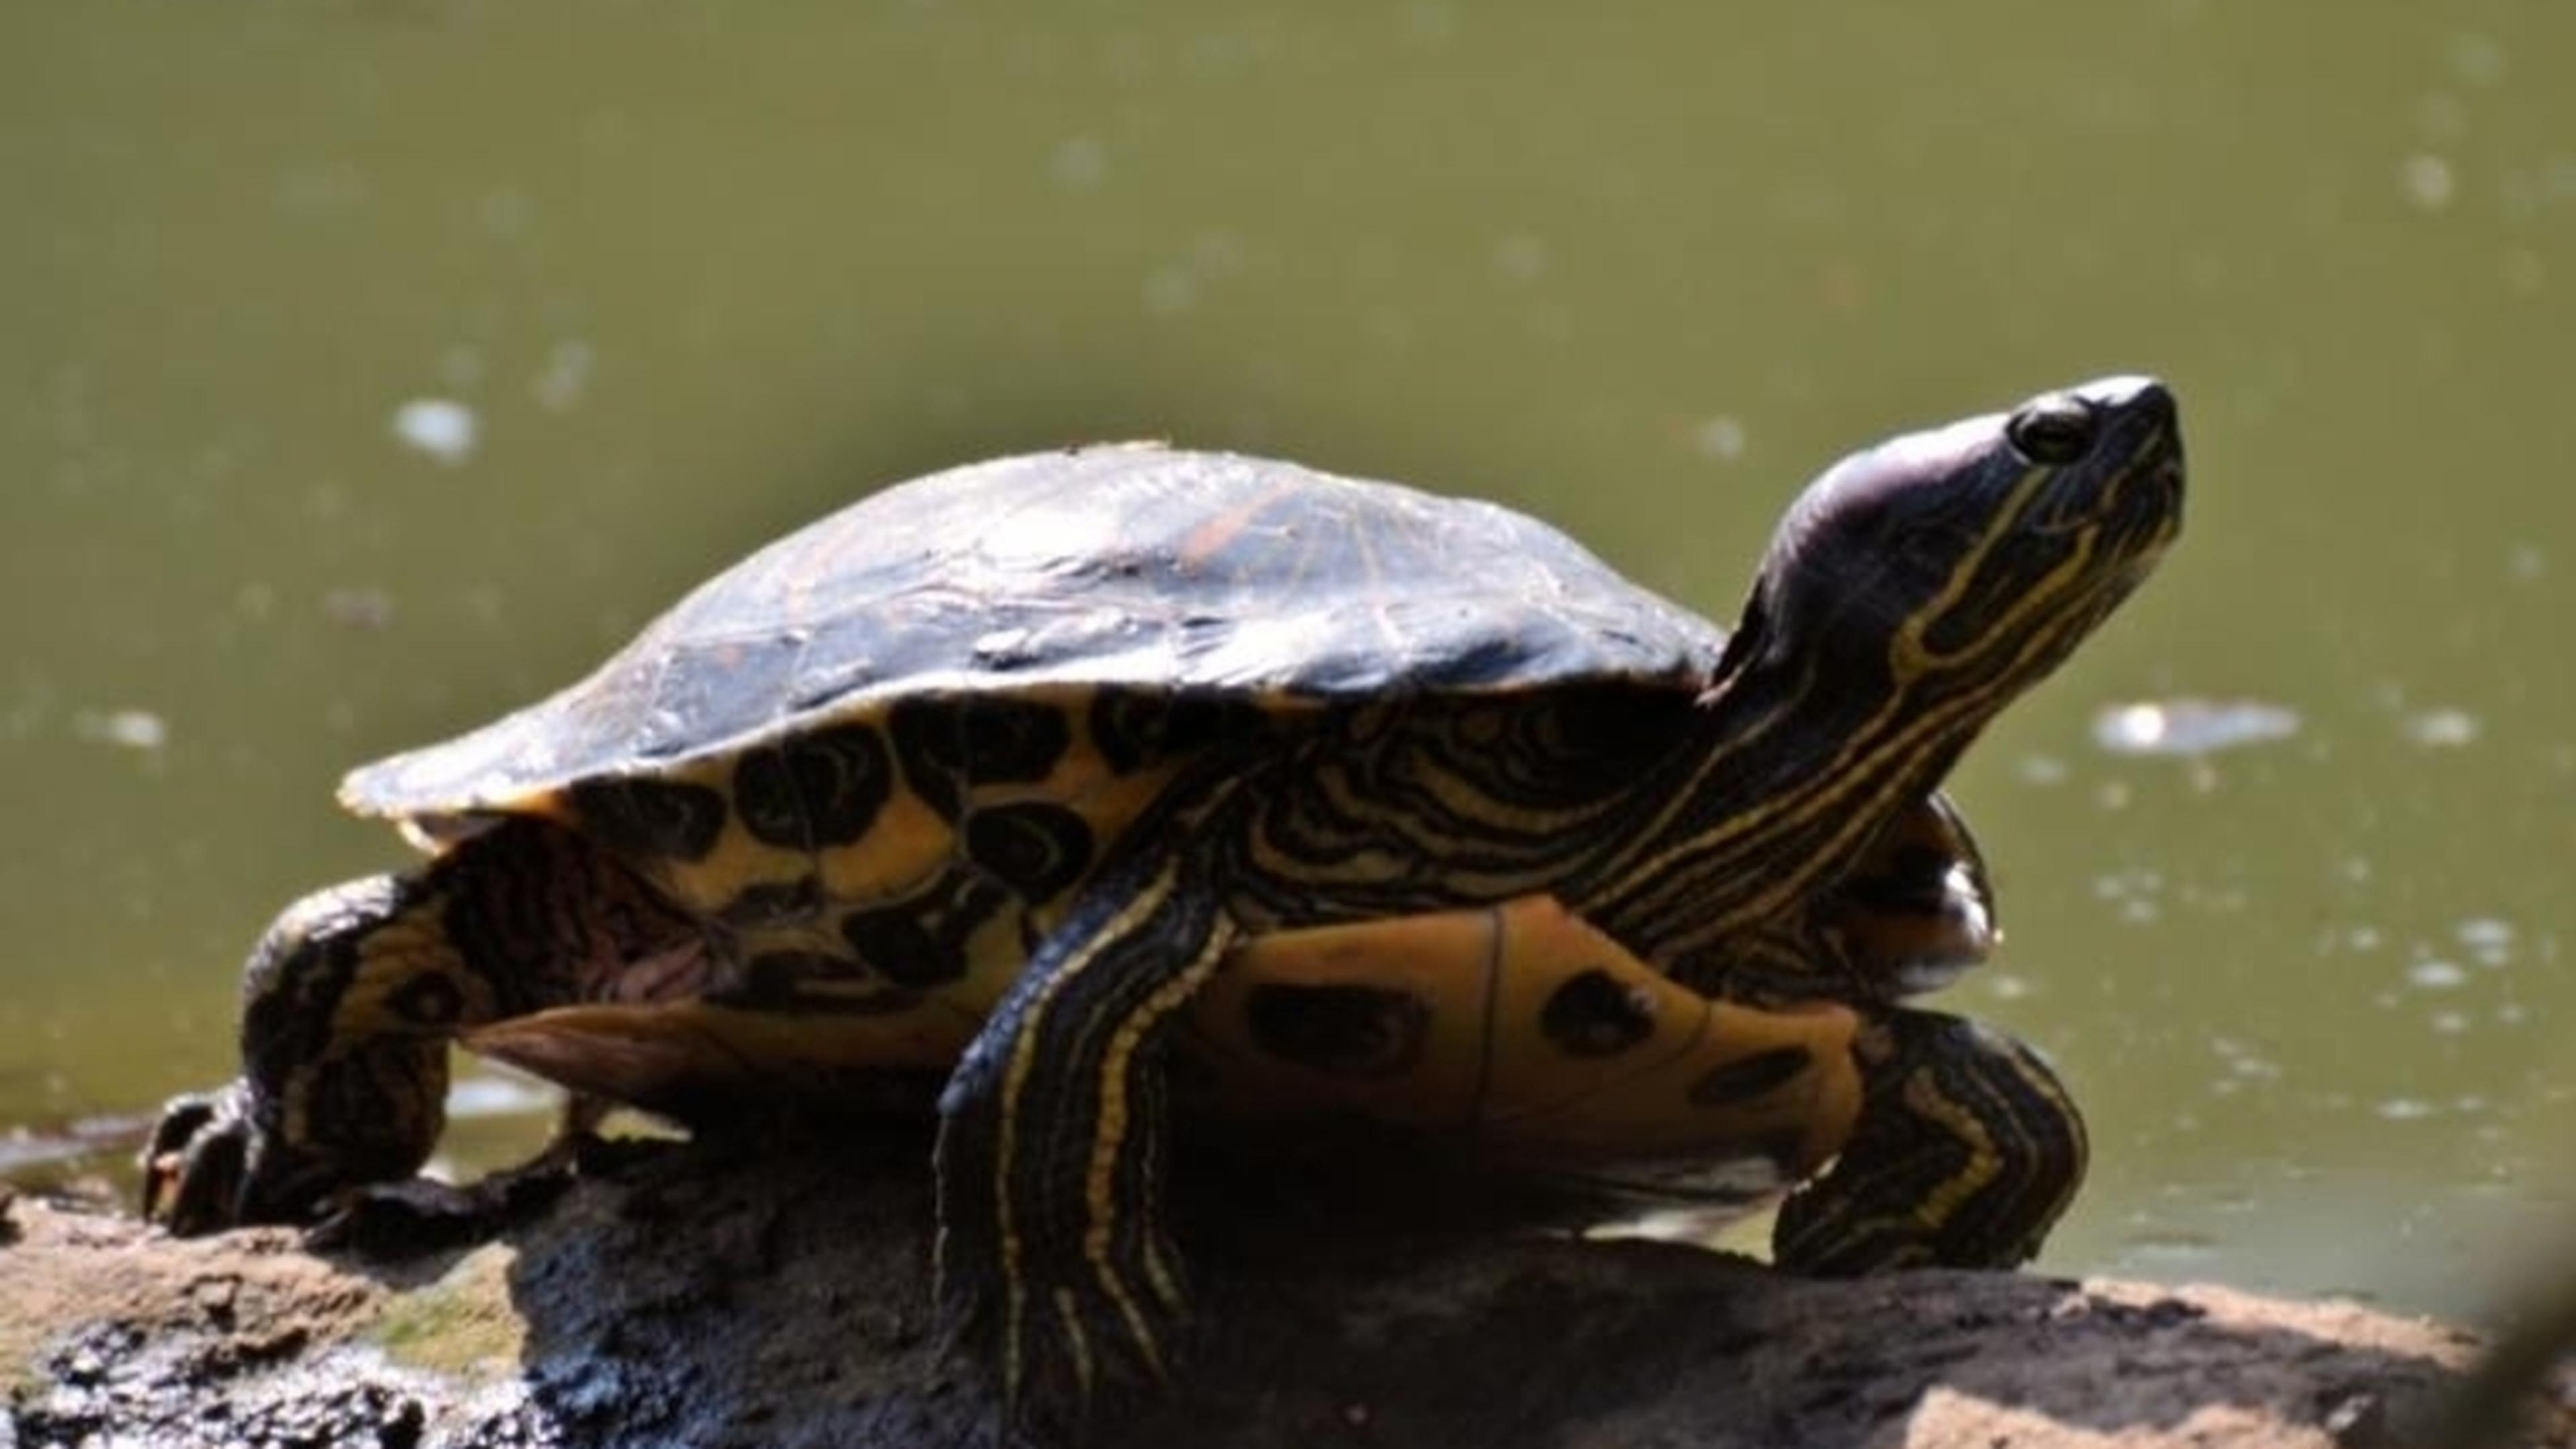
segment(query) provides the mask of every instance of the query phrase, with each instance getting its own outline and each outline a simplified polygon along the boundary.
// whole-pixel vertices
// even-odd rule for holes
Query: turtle
[[[145,1148],[144,1213],[181,1233],[315,1217],[360,1188],[414,1174],[438,1136],[451,1041],[692,1121],[717,1123],[768,1094],[872,1095],[936,1111],[937,1295],[945,1318],[995,1372],[1007,1421],[1040,1442],[1072,1437],[1096,1404],[1171,1373],[1190,1299],[1164,1204],[1174,1118],[1340,1102],[1438,1127],[1463,1100],[1439,1063],[1485,1050],[1466,1108],[1509,1098],[1538,1158],[1622,1152],[1764,1160],[1800,1181],[1774,1231],[1787,1268],[1858,1273],[1927,1263],[2013,1267],[2033,1254],[2084,1172],[2082,1116],[2038,1052],[1982,1024],[1908,1004],[1992,939],[1982,860],[1939,785],[1988,720],[2062,661],[2148,573],[2180,528],[2184,472],[2176,402],[2154,379],[2112,376],[1861,450],[1807,486],[1779,524],[1731,634],[1625,579],[1557,530],[1503,506],[1243,456],[1121,444],[1000,458],[887,488],[764,548],[698,588],[582,682],[477,731],[352,772],[340,798],[430,847],[426,862],[319,891],[285,908],[248,957],[236,1080],[171,1101]]]

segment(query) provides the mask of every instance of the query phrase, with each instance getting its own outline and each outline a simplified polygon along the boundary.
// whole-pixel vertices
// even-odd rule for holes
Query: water
[[[229,1072],[236,962],[285,899],[402,859],[401,845],[329,804],[346,766],[465,727],[572,677],[701,575],[870,485],[960,460],[1084,438],[1163,435],[1502,498],[1556,518],[1645,583],[1727,616],[1780,505],[1813,469],[1872,437],[2111,370],[2159,371],[2186,400],[2196,486],[2183,544],[2121,619],[1980,745],[1956,783],[1995,860],[2008,939],[1999,961],[1945,997],[2045,1045],[2090,1109],[2097,1167],[2044,1266],[2235,1282],[2474,1315],[2531,1270],[2516,1246],[2566,1216],[2576,1177],[2576,926],[2562,884],[2576,837],[2576,685],[2563,663],[2576,542],[2566,338],[2576,337],[2576,12],[2502,3],[2356,8],[2327,30],[2288,10],[2164,2],[2071,18],[1996,1],[1861,18],[1672,6],[1577,18],[1541,7],[1079,5],[1015,17],[964,5],[103,4],[0,8],[0,298],[0,784],[17,840],[0,881],[0,1124],[82,1128]],[[2217,749],[2137,753],[2095,743],[2104,711],[2199,700],[2283,712],[2297,723]],[[457,1151],[501,1153],[504,1118],[474,1118]]]

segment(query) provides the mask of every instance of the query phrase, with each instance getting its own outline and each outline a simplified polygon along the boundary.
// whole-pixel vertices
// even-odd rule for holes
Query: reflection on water
[[[280,903],[399,859],[399,844],[329,804],[347,766],[463,728],[571,678],[697,578],[866,487],[956,461],[1087,438],[1163,436],[1498,497],[1557,520],[1646,584],[1729,616],[1772,519],[1809,471],[1863,440],[2116,369],[2166,374],[2192,414],[2194,513],[2176,554],[2121,619],[1969,756],[1955,785],[1992,857],[2008,937],[1997,961],[1943,998],[2047,1047],[2091,1114],[2096,1172],[2045,1266],[2226,1279],[2473,1313],[2517,1270],[2505,1245],[2566,1213],[2576,1165],[2566,864],[2576,853],[2576,679],[2563,666],[2576,416],[2563,399],[2576,251],[2576,11],[2502,3],[2358,9],[2322,32],[2295,11],[2160,0],[2039,28],[1997,3],[1831,16],[1712,7],[1577,18],[1540,7],[1166,5],[1012,14],[935,3],[672,9],[430,4],[0,8],[11,326],[0,334],[0,782],[19,840],[0,882],[0,1125],[124,1115],[228,1072],[237,961]],[[456,1158],[508,1151],[539,1112],[461,1123]]]
[[[2297,732],[2300,722],[2296,710],[2252,700],[2218,701],[2182,698],[2106,705],[2093,718],[2095,743],[2114,754],[2187,756],[2288,738]]]

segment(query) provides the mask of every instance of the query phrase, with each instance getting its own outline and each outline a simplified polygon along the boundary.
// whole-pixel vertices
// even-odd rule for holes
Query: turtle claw
[[[1169,1383],[1166,1355],[1179,1336],[1181,1317],[1163,1304],[1105,1291],[1100,1281],[1085,1274],[1085,1281],[1032,1282],[1026,1322],[1019,1325],[1007,1353],[1017,1379],[1012,1396],[1011,1428],[1033,1444],[1076,1443],[1095,1424],[1114,1419],[1146,1393]]]
[[[149,1169],[165,1156],[178,1153],[225,1109],[226,1100],[233,1088],[219,1091],[186,1093],[172,1098],[166,1103],[142,1156],[143,1165]],[[147,1182],[147,1192],[154,1185]]]
[[[283,1147],[272,1129],[263,1125],[250,1087],[239,1080],[215,1091],[186,1094],[170,1100],[139,1160],[143,1175],[140,1208],[146,1220],[160,1223],[177,1236],[198,1236],[249,1224],[290,1222],[305,1218],[333,1184],[322,1160]]]
[[[244,1220],[245,1181],[257,1130],[242,1102],[244,1093],[239,1083],[216,1091],[186,1094],[169,1100],[139,1161],[143,1174],[140,1209],[145,1220],[162,1223],[177,1236],[196,1236],[233,1226]]]
[[[1148,1392],[1169,1384],[1168,1355],[1181,1335],[1182,1317],[1167,1305],[1109,1292],[1087,1275],[1034,1275],[1020,1289],[981,1296],[968,1308],[951,1298],[945,1354],[962,1352],[999,1370],[1003,1442],[1015,1446],[1055,1446],[1085,1442],[1092,1428],[1114,1419]]]
[[[961,1350],[996,1374],[1005,1444],[1047,1447],[1082,1442],[1090,1429],[1169,1379],[1172,1358],[1180,1351],[1188,1314],[1176,1248],[1143,1201],[1098,1241],[1080,1236],[1086,1222],[1046,1211],[1055,1204],[1019,1201],[1014,1230],[1006,1235],[996,1214],[1000,1199],[992,1185],[992,1143],[979,1116],[952,1115],[943,1126],[939,1152],[941,1220],[936,1257],[937,1295],[948,1353]]]

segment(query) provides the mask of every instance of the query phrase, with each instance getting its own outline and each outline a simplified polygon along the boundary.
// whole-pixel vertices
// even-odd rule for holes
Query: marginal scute
[[[911,898],[853,912],[844,917],[839,928],[844,939],[868,967],[899,986],[923,991],[963,980],[972,966],[967,947],[976,930],[1010,902],[1010,892],[977,867],[961,864],[943,873],[928,889]]]
[[[721,835],[728,811],[724,796],[709,787],[683,781],[648,778],[611,778],[576,782],[569,792],[583,830],[614,852],[638,860],[666,858],[689,862],[701,859],[711,851]]]
[[[991,782],[1033,782],[1045,779],[1067,749],[1070,736],[1065,716],[1060,710],[1040,702],[1003,697],[974,698],[964,706],[962,724],[966,778],[979,785]]]
[[[790,849],[808,849],[847,845],[860,839],[875,822],[895,787],[889,750],[877,731],[866,723],[846,723],[791,736],[776,745],[746,751],[733,777],[737,808],[749,832],[762,842]]]
[[[898,700],[888,714],[887,727],[905,781],[913,793],[945,819],[954,821],[960,812],[965,786],[964,744],[959,719],[960,704],[940,696]]]
[[[969,856],[1009,887],[1029,906],[1049,902],[1081,878],[1094,859],[1092,828],[1077,811],[1047,801],[1026,801],[979,808],[969,817],[964,831]]]
[[[1127,774],[1231,740],[1250,738],[1263,728],[1264,717],[1253,703],[1213,695],[1107,686],[1096,693],[1086,714],[1090,743],[1114,773]]]

